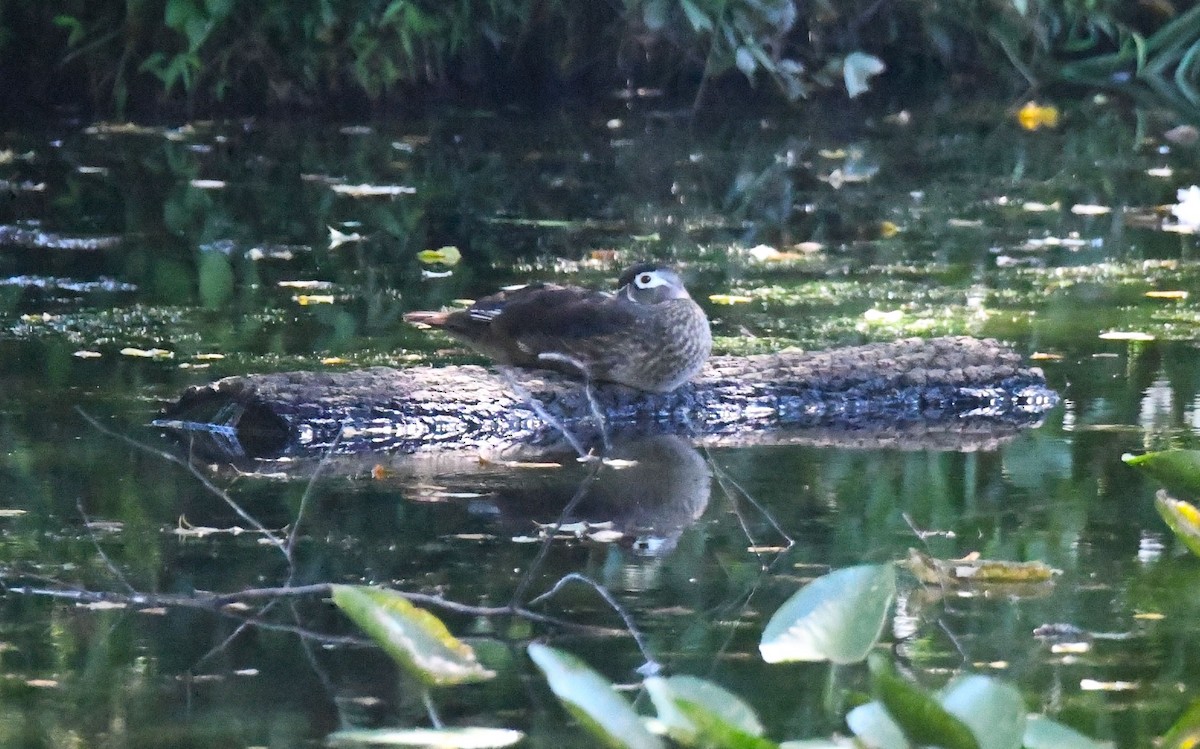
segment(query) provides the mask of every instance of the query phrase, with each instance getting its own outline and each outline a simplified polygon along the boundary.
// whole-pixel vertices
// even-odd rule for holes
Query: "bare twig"
[[[574,581],[581,582],[589,586],[598,593],[601,597],[622,619],[627,629],[634,639],[645,660],[644,666],[639,670],[643,675],[650,676],[661,672],[662,666],[650,655],[648,647],[631,616],[615,598],[609,590],[590,578],[579,573],[569,573],[555,583],[553,587],[530,601],[530,605],[535,605],[552,597],[568,583]]]
[[[578,488],[573,496],[560,513],[554,525],[548,529],[546,536],[538,553],[519,582],[510,599],[509,607],[514,608],[518,606],[528,589],[534,576],[548,552],[557,532],[579,503],[587,496],[592,484],[596,479],[603,464],[601,461],[593,461],[587,475],[582,479]]]
[[[287,547],[283,541],[242,508],[229,494],[212,483],[194,464],[168,452],[149,446],[104,425],[77,405],[76,410],[84,420],[99,431],[146,453],[158,456],[171,463],[185,468],[207,489],[220,498],[242,519],[264,535],[284,556],[290,560]]]

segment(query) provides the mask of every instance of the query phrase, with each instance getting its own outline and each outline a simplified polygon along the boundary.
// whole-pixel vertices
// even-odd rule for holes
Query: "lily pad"
[[[405,670],[427,685],[438,686],[480,681],[492,678],[496,674],[480,665],[472,648],[452,635],[441,620],[427,611],[415,607],[400,594],[386,589],[365,586],[333,585],[333,602],[388,653]]]
[[[761,738],[764,729],[753,709],[734,694],[707,680],[685,675],[666,678],[656,677],[647,679],[645,683],[660,720],[671,738],[684,745],[711,745],[751,749],[775,747],[774,743]]]
[[[758,649],[767,663],[828,660],[835,663],[854,663],[864,659],[878,640],[884,625],[888,609],[895,594],[895,568],[889,564],[859,566],[838,570],[818,578],[799,590],[774,613],[763,632]]]
[[[626,700],[616,692],[608,681],[573,655],[539,643],[531,643],[527,649],[530,657],[544,674],[552,691],[569,711],[592,734],[611,747],[634,749],[665,749],[662,740],[647,730],[640,717]]]
[[[1193,505],[1184,501],[1175,499],[1161,489],[1156,495],[1155,506],[1160,515],[1178,538],[1195,554],[1200,556],[1200,511]]]

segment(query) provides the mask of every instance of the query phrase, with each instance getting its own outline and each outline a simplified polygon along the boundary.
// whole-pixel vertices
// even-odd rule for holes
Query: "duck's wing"
[[[637,316],[633,307],[608,293],[581,288],[550,285],[540,285],[506,293],[506,299],[494,301],[490,298],[477,302],[470,313],[477,319],[488,317],[496,334],[522,341],[558,339],[572,341],[602,337],[626,330],[637,323]]]

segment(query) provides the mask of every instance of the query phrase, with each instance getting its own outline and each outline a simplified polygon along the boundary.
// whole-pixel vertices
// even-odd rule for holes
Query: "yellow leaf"
[[[753,301],[752,297],[742,295],[722,294],[711,294],[708,299],[715,304],[726,305],[730,305],[746,303]]]
[[[890,238],[896,236],[901,230],[899,226],[890,221],[883,221],[880,225],[880,236],[883,238]]]
[[[418,253],[417,257],[419,261],[425,264],[441,264],[451,266],[458,264],[461,259],[461,254],[458,248],[454,246],[446,246],[433,250],[424,250]]]
[[[292,298],[300,305],[305,306],[316,304],[333,304],[335,300],[334,295],[297,295]]]
[[[1041,127],[1054,128],[1058,123],[1059,113],[1056,107],[1048,105],[1043,106],[1031,101],[1026,104],[1018,111],[1017,116],[1018,123],[1025,129],[1031,131],[1036,130]]]
[[[1183,290],[1167,290],[1161,291],[1153,290],[1145,293],[1145,297],[1157,299],[1165,299],[1184,300],[1188,298],[1188,292]]]

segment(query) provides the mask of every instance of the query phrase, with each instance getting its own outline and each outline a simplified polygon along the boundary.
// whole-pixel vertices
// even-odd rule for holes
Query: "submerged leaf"
[[[480,665],[472,648],[452,635],[441,620],[427,611],[417,608],[395,591],[366,586],[333,585],[333,602],[408,672],[428,685],[448,685],[486,680],[496,674]]]
[[[1121,459],[1128,465],[1145,472],[1173,493],[1191,497],[1200,496],[1200,450],[1167,450],[1136,455],[1125,454]]]
[[[1163,489],[1156,493],[1155,506],[1160,515],[1175,535],[1196,555],[1200,557],[1200,511],[1193,505],[1184,501],[1172,498]]]
[[[569,711],[593,734],[609,746],[632,749],[665,749],[662,740],[648,731],[630,704],[614,690],[609,682],[573,655],[539,643],[529,643],[528,652],[530,657],[544,674],[552,691]]]
[[[767,663],[828,660],[836,663],[853,663],[864,659],[880,636],[891,601],[895,594],[895,572],[892,564],[858,566],[835,571],[814,580],[798,591],[774,613],[763,632],[759,646],[761,655]]]

